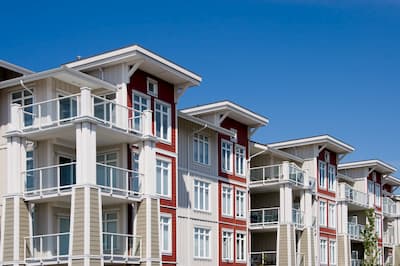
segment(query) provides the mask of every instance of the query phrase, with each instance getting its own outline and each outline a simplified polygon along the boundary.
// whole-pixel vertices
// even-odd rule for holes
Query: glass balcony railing
[[[136,260],[140,259],[141,255],[141,238],[133,235],[112,233],[103,232],[103,257],[105,261],[122,262],[128,262],[132,260]]]
[[[350,221],[348,224],[348,234],[350,238],[351,239],[358,240],[362,240],[363,236],[362,237],[362,233],[365,227],[364,225],[352,223]]]
[[[361,259],[353,259],[352,257],[351,262],[351,266],[362,266],[363,264],[363,260]]]
[[[393,217],[397,215],[397,208],[395,203],[391,199],[387,197],[383,197],[383,202],[382,211],[385,216]]]
[[[383,242],[385,245],[389,245],[390,246],[394,244],[394,232],[390,230],[389,230],[385,232],[383,232]]]
[[[26,263],[34,263],[41,264],[54,262],[55,263],[67,263],[69,254],[69,243],[70,233],[57,233],[59,234],[37,235],[39,236],[26,237],[24,240],[24,257]]]
[[[300,186],[304,186],[305,180],[305,172],[294,164],[292,163],[287,165],[281,164],[277,165],[254,167],[250,169],[250,184],[264,184],[283,181],[288,181]]]
[[[252,252],[250,253],[251,261],[251,266],[268,265],[277,265],[277,252],[275,251],[263,251],[261,252]]]
[[[278,224],[279,220],[279,208],[264,208],[262,209],[254,209],[250,211],[250,226],[266,226],[271,225]]]
[[[300,228],[304,227],[304,217],[303,212],[302,212],[298,209],[293,208],[292,211],[292,219],[293,225],[294,223],[296,227]]]
[[[294,164],[290,164],[289,167],[289,180],[299,185],[303,185],[304,183],[304,178],[305,174],[303,170],[299,168],[295,165]]]
[[[341,186],[344,186],[344,195],[343,195],[345,199],[355,204],[360,205],[367,207],[368,205],[368,197],[367,193],[362,192],[357,190],[353,188],[349,185],[345,183],[341,183]]]

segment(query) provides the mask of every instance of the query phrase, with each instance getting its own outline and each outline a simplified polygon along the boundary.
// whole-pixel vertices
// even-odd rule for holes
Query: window
[[[133,107],[134,111],[133,116],[133,129],[140,131],[142,130],[141,115],[143,111],[151,109],[150,108],[150,101],[149,97],[147,97],[136,92],[133,92]]]
[[[147,93],[150,95],[157,97],[158,95],[158,82],[156,80],[149,78],[147,78]]]
[[[165,160],[157,159],[156,162],[156,193],[160,195],[169,197],[170,195],[170,186],[171,174],[170,167],[171,163],[170,162]]]
[[[230,142],[223,140],[222,140],[221,144],[222,152],[221,150],[222,157],[222,161],[221,159],[222,164],[221,167],[223,171],[228,172],[232,172],[232,150],[233,144]]]
[[[320,224],[321,226],[325,226],[327,225],[326,216],[327,215],[326,208],[326,202],[322,201],[319,202],[320,211],[319,215],[320,219]]]
[[[374,182],[368,180],[368,198],[370,206],[373,206],[374,204],[374,193],[375,195],[374,188]]]
[[[244,233],[236,233],[236,260],[239,261],[246,261],[246,255],[247,251],[246,246],[246,234]]]
[[[196,180],[194,180],[194,207],[196,210],[209,211],[209,183],[204,182]]]
[[[102,95],[101,96],[97,96],[93,99],[94,101],[94,116],[99,119],[101,119],[103,122],[116,123],[116,106],[115,104],[116,100],[116,96],[115,92],[110,94]],[[75,113],[75,117],[76,115],[76,111],[77,110],[73,111],[74,110],[68,111],[69,107],[67,106],[74,106],[76,110],[76,107],[77,103],[71,102],[70,101],[75,99],[71,98],[67,98],[69,99],[60,99],[60,108],[64,105],[66,106],[65,107],[61,109],[65,109],[65,114],[71,113]],[[66,116],[68,115],[63,115]]]
[[[322,161],[319,161],[319,187],[322,188],[326,188],[326,163]]]
[[[382,223],[381,216],[377,215],[375,217],[375,230],[379,239],[383,238],[382,237]]]
[[[222,186],[222,215],[228,216],[232,216],[232,207],[233,203],[232,194],[232,188],[227,186]]]
[[[11,95],[11,103],[14,104],[14,103],[18,104],[23,107],[23,118],[24,126],[32,126],[34,117],[32,104],[34,103],[33,100],[33,95],[30,91],[26,90],[22,90],[14,92]],[[23,106],[28,106],[26,107]]]
[[[381,197],[380,199],[381,189],[380,184],[376,183],[375,184],[375,205],[380,207],[381,205]]]
[[[328,216],[329,222],[328,226],[332,228],[336,228],[336,208],[335,204],[329,203],[329,212]]]
[[[246,217],[245,213],[246,213],[246,191],[236,190],[236,217],[240,218],[244,218]]]
[[[193,151],[194,161],[198,163],[205,164],[209,164],[209,141],[208,137],[198,134],[194,134],[193,143]]]
[[[246,165],[245,160],[246,157],[245,148],[241,146],[237,145],[235,145],[235,159],[236,157],[235,166],[236,174],[239,175],[244,176],[245,174],[245,169]]]
[[[107,254],[113,254],[110,252],[114,252],[119,249],[119,244],[115,235],[118,231],[118,213],[116,212],[112,212],[108,211],[110,212],[103,212],[102,216],[102,225],[104,234],[103,235],[103,251]]]
[[[139,191],[140,187],[139,186],[139,154],[136,152],[132,152],[132,170],[134,171],[133,175],[133,179],[131,185],[131,190],[134,191]]]
[[[336,265],[336,241],[332,240],[330,240],[329,243],[329,248],[330,252],[329,257],[329,261],[330,265]]]
[[[233,232],[229,231],[223,231],[222,234],[222,259],[226,261],[233,261]]]
[[[26,187],[27,191],[34,190],[35,188],[35,177],[34,179],[35,174],[34,171],[30,171],[33,169],[34,169],[34,155],[33,151],[26,151],[26,182]]]
[[[329,165],[328,168],[328,189],[332,191],[335,191],[336,189],[336,170],[335,166],[331,165]]]
[[[163,140],[170,141],[171,137],[171,109],[170,105],[164,104],[160,102],[155,102],[155,129],[156,137],[160,138]]]
[[[327,241],[326,239],[320,239],[320,260],[321,264],[327,264],[328,261],[327,260],[328,256]]]
[[[161,252],[164,253],[171,253],[172,248],[170,247],[172,246],[171,242],[172,238],[171,221],[171,217],[161,215],[160,218],[160,238]]]
[[[208,229],[195,227],[194,230],[194,257],[197,258],[210,258],[210,230]]]
[[[120,187],[122,188],[126,181],[122,179],[118,173],[116,168],[118,160],[116,152],[111,152],[107,153],[103,153],[96,156],[96,181],[98,185],[110,187]]]

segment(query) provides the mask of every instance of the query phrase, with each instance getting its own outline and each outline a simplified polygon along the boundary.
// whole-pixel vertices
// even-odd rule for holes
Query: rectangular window
[[[139,186],[139,153],[135,152],[132,152],[132,170],[134,171],[133,175],[133,179],[131,185],[130,190],[135,191],[139,191],[140,187]]]
[[[320,220],[320,224],[321,226],[325,226],[327,225],[326,221],[327,223],[326,216],[327,216],[326,203],[325,201],[320,201],[319,204],[320,213],[319,214]]]
[[[382,237],[382,223],[381,216],[377,215],[375,217],[375,230],[379,239],[383,238]]]
[[[321,264],[327,264],[328,260],[327,261],[328,256],[327,241],[326,239],[320,239],[320,260]]]
[[[336,241],[332,240],[330,240],[329,243],[329,251],[330,249],[329,259],[330,265],[336,265]]]
[[[376,183],[375,184],[375,205],[379,207],[381,206],[381,189],[380,184]]]
[[[194,134],[193,141],[193,152],[194,160],[195,162],[208,165],[209,163],[209,141],[208,137],[198,134]]]
[[[335,166],[331,165],[329,165],[328,168],[328,189],[331,191],[336,191],[336,170]]]
[[[221,156],[222,154],[221,163],[222,163],[221,166],[222,170],[226,172],[232,172],[232,157],[233,145],[232,143],[228,141],[222,140],[221,143]]]
[[[156,80],[149,78],[147,78],[147,93],[150,95],[157,97],[158,95],[158,82]]]
[[[245,174],[245,170],[246,164],[245,160],[246,156],[245,148],[239,145],[235,145],[235,166],[236,174],[239,175],[244,176]]]
[[[222,234],[222,259],[225,261],[233,261],[233,232],[229,231],[223,231]]]
[[[164,253],[171,253],[172,251],[172,243],[171,245],[172,239],[171,221],[171,217],[161,215],[160,218],[160,238],[161,252]]]
[[[208,229],[195,227],[194,230],[194,257],[197,258],[210,258],[210,230]]]
[[[228,216],[232,216],[232,208],[233,204],[232,191],[233,191],[231,187],[226,186],[222,186],[222,215]]]
[[[34,169],[34,153],[31,149],[31,151],[26,151],[26,182],[26,191],[35,190],[35,175],[34,171],[31,170]]]
[[[246,191],[236,190],[236,217],[239,218],[245,218],[246,216]]]
[[[171,166],[171,162],[165,160],[157,159],[156,162],[156,193],[160,195],[169,197],[170,195],[171,172],[170,170]]]
[[[207,211],[209,211],[209,183],[204,182],[196,180],[194,180],[194,208],[198,210]]]
[[[133,117],[133,122],[132,120],[133,126],[132,124],[133,129],[140,131],[142,130],[141,115],[143,111],[151,109],[150,108],[150,98],[146,96],[140,94],[136,92],[133,92],[133,110],[134,108]]]
[[[326,163],[322,161],[319,161],[319,187],[322,188],[326,189]]]
[[[336,228],[336,205],[331,203],[329,203],[329,210],[328,217],[329,221],[328,226],[331,228]]]
[[[374,204],[375,195],[374,188],[374,182],[368,180],[368,198],[370,206],[373,206]]]
[[[246,234],[244,233],[236,233],[236,260],[239,261],[243,262],[246,261],[246,255],[247,251],[246,244]]]
[[[103,232],[106,234],[103,234],[103,249],[105,253],[110,254],[115,251],[118,247],[118,244],[117,239],[113,234],[117,233],[118,231],[118,214],[117,212],[113,212],[109,211],[111,212],[103,212],[102,217],[102,224]]]
[[[158,101],[156,101],[155,104],[155,131],[156,137],[160,138],[163,140],[170,141],[171,139],[171,108],[169,104],[165,104]]]
[[[34,125],[33,124],[34,116],[34,112],[32,104],[34,103],[33,95],[31,91],[25,90],[22,90],[14,92],[11,95],[11,103],[14,104],[14,103],[18,104],[22,107],[24,107],[23,110],[23,124],[25,127]]]

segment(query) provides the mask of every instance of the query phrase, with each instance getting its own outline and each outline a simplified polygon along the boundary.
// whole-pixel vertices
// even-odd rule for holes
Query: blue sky
[[[190,89],[181,99],[180,108],[226,99],[236,102],[270,118],[270,124],[256,133],[254,139],[261,142],[270,142],[329,133],[356,147],[356,152],[346,157],[344,161],[377,158],[383,159],[400,169],[399,117],[400,81],[400,2],[395,0],[380,0],[314,1],[310,0],[208,1],[103,1],[37,1],[21,2],[10,1],[2,2],[0,58],[38,71],[50,68],[72,60],[78,55],[85,56],[136,43],[156,52],[180,64],[201,75],[204,80],[200,87]]]

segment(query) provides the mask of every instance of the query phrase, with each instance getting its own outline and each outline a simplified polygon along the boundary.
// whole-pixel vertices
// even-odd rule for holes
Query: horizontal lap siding
[[[19,229],[20,235],[20,259],[23,259],[24,249],[24,238],[29,236],[29,210],[27,204],[22,200],[24,199],[19,199],[20,203],[19,202],[20,207],[19,211],[20,219]]]
[[[73,242],[72,255],[83,255],[84,253],[84,192],[85,192],[83,188],[77,188],[75,191],[75,198],[73,204],[74,204],[73,229]]]
[[[100,223],[99,218],[100,220],[99,213],[99,194],[97,189],[90,188],[90,249],[91,255],[100,255],[100,240],[101,242],[100,233]]]
[[[4,237],[3,258],[4,261],[12,261],[13,259],[14,247],[13,249],[14,241],[14,235],[13,231],[14,225],[14,199],[10,198],[5,200],[5,216]]]

